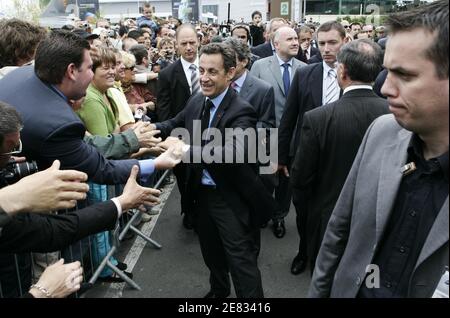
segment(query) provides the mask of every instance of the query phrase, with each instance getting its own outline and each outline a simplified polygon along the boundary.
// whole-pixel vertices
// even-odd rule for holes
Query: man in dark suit
[[[164,121],[174,117],[183,110],[189,98],[200,91],[197,53],[199,45],[197,34],[194,27],[189,24],[184,24],[177,28],[176,35],[177,46],[180,59],[160,72],[158,82],[158,91],[156,113],[159,121]],[[174,170],[177,180],[178,187],[181,195],[181,214],[184,214],[183,221],[183,225],[188,229],[192,229],[193,225],[188,212],[188,207],[184,205],[184,196],[186,168],[182,162]]]
[[[299,143],[300,133],[304,113],[317,107],[336,101],[340,95],[340,89],[337,80],[336,69],[336,57],[340,49],[344,43],[345,35],[345,30],[341,24],[335,21],[330,21],[321,25],[317,31],[318,35],[319,50],[320,50],[324,59],[323,63],[312,64],[302,68],[297,69],[296,73],[293,78],[284,112],[280,122],[279,133],[279,171],[289,177],[288,168],[294,157]],[[297,191],[296,195],[293,195],[293,202],[296,207],[297,219],[297,227],[300,238],[300,245],[298,254],[294,259],[291,268],[291,272],[297,275],[304,271],[306,264],[306,251],[307,247],[306,232],[306,212],[301,210],[302,203],[302,197],[301,193]]]
[[[287,25],[286,20],[282,18],[272,18],[267,25],[266,29],[268,40],[264,43],[254,47],[252,47],[252,53],[258,56],[262,59],[263,58],[268,57],[273,55],[275,51],[275,48],[272,42],[273,38],[273,36],[278,29],[279,28],[284,25]]]
[[[291,170],[291,180],[294,191],[302,191],[305,195],[300,209],[308,212],[307,227],[308,255],[312,271],[314,268],[315,260],[330,216],[340,193],[364,135],[367,129],[374,119],[388,112],[387,102],[372,91],[371,84],[375,79],[382,67],[383,57],[381,49],[373,41],[365,40],[356,40],[344,46],[338,55],[339,64],[338,69],[338,79],[340,86],[344,91],[343,97],[335,102],[307,112],[304,116],[298,149]]]
[[[299,60],[305,63],[311,64],[309,62],[309,61],[318,54],[320,55],[319,50],[311,45],[311,43],[313,35],[313,30],[306,26],[302,26],[298,31],[298,36],[299,40],[300,48],[296,57]]]
[[[235,75],[232,81],[231,86],[238,94],[241,97],[254,107],[257,114],[257,128],[275,128],[274,89],[267,83],[249,74],[247,67],[250,61],[251,52],[247,44],[233,38],[228,38],[224,43],[230,46],[235,51],[237,60],[236,65]]]
[[[205,297],[227,297],[230,292],[229,272],[231,274],[237,297],[263,297],[263,291],[260,272],[257,265],[257,259],[259,251],[259,226],[268,220],[275,209],[275,203],[257,175],[256,166],[245,162],[222,163],[224,158],[236,158],[238,154],[246,154],[248,146],[255,143],[247,143],[243,141],[242,130],[255,130],[257,119],[254,108],[235,93],[229,86],[234,76],[236,64],[235,52],[227,45],[220,43],[212,43],[203,47],[200,56],[200,68],[202,93],[192,97],[182,112],[172,119],[156,125],[164,137],[169,135],[175,127],[184,127],[190,139],[190,148],[187,167],[186,198],[192,208],[188,211],[196,216],[196,227],[204,260],[210,271],[211,290]],[[236,128],[235,133],[240,135],[236,138],[225,134],[225,129]],[[219,161],[210,162],[209,154],[221,157]],[[203,132],[203,140],[193,140]]]

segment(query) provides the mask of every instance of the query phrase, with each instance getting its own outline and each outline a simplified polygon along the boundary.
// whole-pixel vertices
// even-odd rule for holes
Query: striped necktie
[[[336,72],[334,69],[330,69],[328,73],[327,81],[327,85],[326,96],[324,105],[327,104],[331,103],[339,99],[340,89],[337,80],[336,76],[337,78]]]
[[[200,90],[199,78],[197,72],[197,68],[195,64],[191,64],[189,68],[191,71],[191,95],[193,95],[199,92]]]

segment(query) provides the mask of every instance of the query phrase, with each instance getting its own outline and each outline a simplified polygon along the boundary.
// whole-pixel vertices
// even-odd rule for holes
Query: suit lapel
[[[212,121],[210,127],[217,127],[224,114],[226,110],[229,106],[232,99],[236,94],[236,92],[232,89],[228,89],[228,91],[224,97],[216,112]]]
[[[278,65],[278,60],[275,54],[273,56],[269,61],[270,65],[269,66],[270,69],[272,74],[274,75],[275,79],[284,95],[285,95],[284,89],[284,85],[282,80],[282,76],[279,64]]]
[[[316,106],[320,106],[323,105],[322,97],[323,93],[323,65],[321,62],[313,71],[311,75],[310,83],[314,83],[314,87],[312,89],[312,93],[313,101]]]
[[[298,67],[302,66],[301,65],[300,61],[299,61],[296,59],[294,59],[292,65],[291,76],[290,80],[291,78],[291,82],[292,84],[292,80]]]
[[[248,97],[251,92],[251,89],[254,83],[248,72],[247,75],[239,94],[242,98],[246,99],[247,95]]]
[[[435,220],[422,249],[417,262],[415,266],[415,269],[427,258],[435,252],[436,250],[449,241],[449,199],[448,196],[438,215]]]
[[[182,85],[186,89],[188,90],[190,96],[190,87],[185,74],[181,60],[179,60],[177,61],[178,65],[174,68],[175,73],[174,76],[175,81],[177,81],[176,78],[178,78],[178,80]]]
[[[386,147],[382,157],[378,188],[377,193],[376,218],[376,242],[378,243],[381,238],[392,210],[399,186],[401,182],[402,176],[400,169],[406,163],[407,155],[407,150],[412,134],[403,129],[399,131],[399,142]]]

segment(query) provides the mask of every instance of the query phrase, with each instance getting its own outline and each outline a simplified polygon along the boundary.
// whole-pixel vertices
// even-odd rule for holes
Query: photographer
[[[175,42],[172,38],[166,37],[165,37],[158,43],[159,57],[156,62],[156,64],[160,65],[161,70],[175,62]]]

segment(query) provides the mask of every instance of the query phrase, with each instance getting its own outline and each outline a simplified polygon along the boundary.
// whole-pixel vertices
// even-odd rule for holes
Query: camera
[[[109,29],[107,33],[108,33],[108,37],[113,38],[117,37],[116,36],[116,31],[112,29]]]
[[[35,173],[38,171],[37,163],[35,161],[18,163],[13,158],[8,163],[6,167],[0,170],[0,187],[2,187],[13,184],[25,177]]]

